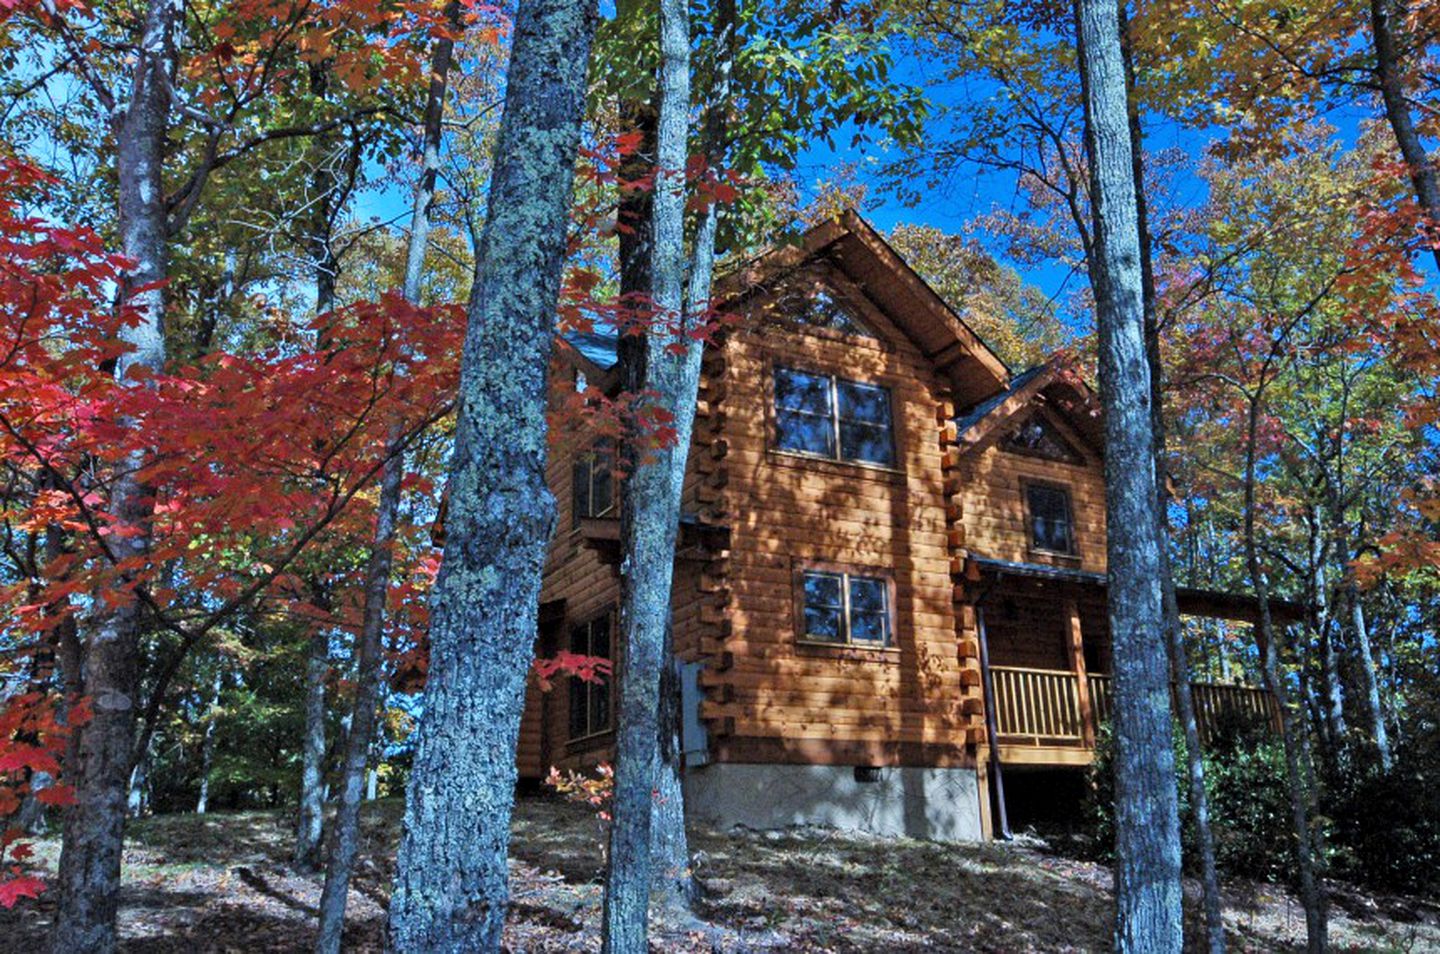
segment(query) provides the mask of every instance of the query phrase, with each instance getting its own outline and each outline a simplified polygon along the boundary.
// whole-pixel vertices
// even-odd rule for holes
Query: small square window
[[[1069,492],[1063,488],[1041,483],[1028,483],[1025,487],[1030,526],[1032,549],[1073,556],[1076,552],[1074,537],[1071,504]]]
[[[889,646],[891,639],[889,582],[883,578],[834,571],[806,570],[801,575],[803,608],[801,637],[804,641],[878,647]]]

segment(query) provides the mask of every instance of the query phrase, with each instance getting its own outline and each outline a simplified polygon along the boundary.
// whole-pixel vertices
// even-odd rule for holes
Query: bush
[[[1246,724],[1218,727],[1213,746],[1205,753],[1204,762],[1212,834],[1215,840],[1217,866],[1222,872],[1273,881],[1283,879],[1292,867],[1292,844],[1283,747],[1279,739]],[[1112,859],[1114,838],[1113,787],[1114,740],[1108,723],[1099,734],[1095,759],[1090,769],[1090,789],[1083,815],[1093,856],[1106,860]],[[1184,732],[1176,722],[1172,734],[1175,757],[1175,779],[1181,812],[1183,857],[1188,871],[1198,873],[1197,839],[1190,804]]]
[[[1337,785],[1338,790],[1329,807],[1335,823],[1336,866],[1341,873],[1369,886],[1432,897],[1440,893],[1440,731],[1414,739],[1396,752],[1392,768],[1387,774],[1375,767]]]

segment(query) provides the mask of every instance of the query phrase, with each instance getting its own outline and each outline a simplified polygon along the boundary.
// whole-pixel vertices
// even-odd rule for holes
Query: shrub
[[[1204,758],[1211,827],[1216,846],[1217,867],[1223,872],[1268,880],[1279,880],[1291,869],[1292,845],[1283,748],[1279,739],[1240,723],[1217,727],[1216,739]],[[1114,739],[1108,723],[1099,734],[1095,759],[1090,770],[1090,790],[1083,814],[1093,856],[1107,860],[1112,857],[1114,840],[1113,787]],[[1191,811],[1184,734],[1177,722],[1172,733],[1175,758],[1175,778],[1181,814],[1183,855],[1188,870],[1198,870],[1197,840]]]
[[[1396,751],[1392,768],[1387,774],[1375,767],[1341,783],[1329,808],[1335,820],[1336,867],[1346,875],[1369,886],[1432,897],[1440,892],[1440,732],[1431,732],[1429,738],[1420,736]]]

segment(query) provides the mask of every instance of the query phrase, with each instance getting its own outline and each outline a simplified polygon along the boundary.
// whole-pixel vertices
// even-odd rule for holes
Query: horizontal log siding
[[[970,730],[976,717],[963,711],[962,700],[979,690],[962,683],[937,413],[945,396],[941,380],[922,355],[872,307],[848,301],[886,343],[812,333],[771,322],[748,322],[732,333],[724,351],[726,498],[733,511],[729,573],[728,633],[704,644],[711,658],[704,708],[719,759],[842,764],[972,764]],[[776,364],[884,385],[890,389],[897,453],[897,472],[837,462],[806,460],[778,453],[771,447],[773,369]],[[849,650],[797,645],[793,586],[796,560],[885,568],[894,574],[895,627],[893,651]]]
[[[963,456],[958,469],[962,477],[967,548],[976,555],[1008,561],[1049,564],[1102,573],[1106,568],[1105,514],[1103,464],[1099,456],[1089,456],[1081,466],[1003,450],[1003,437]],[[1078,559],[1058,557],[1032,550],[1022,483],[1027,480],[1064,486],[1069,489]]]
[[[599,552],[585,546],[580,531],[574,527],[572,469],[578,455],[589,451],[595,437],[588,427],[570,424],[560,427],[563,437],[551,443],[546,480],[557,502],[556,534],[550,546],[541,593],[542,603],[563,598],[566,602],[565,619],[550,650],[568,649],[570,628],[598,616],[619,603],[619,581],[612,567],[602,562]],[[569,693],[563,675],[544,693],[532,677],[521,727],[519,769],[522,778],[544,777],[553,765],[565,768],[583,767],[610,755],[606,739],[591,740],[583,745],[571,746],[569,738]],[[552,372],[552,393],[558,397],[562,389],[573,388],[573,369],[558,361]]]

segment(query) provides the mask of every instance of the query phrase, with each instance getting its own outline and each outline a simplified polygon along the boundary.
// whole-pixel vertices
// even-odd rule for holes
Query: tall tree
[[[661,758],[664,747],[674,748],[674,726],[660,716],[666,700],[673,706],[675,685],[663,677],[675,665],[668,656],[674,555],[679,525],[681,492],[695,413],[708,307],[718,208],[710,204],[697,234],[687,302],[685,238],[691,71],[689,9],[684,0],[661,0],[659,14],[661,60],[654,191],[648,203],[649,299],[650,324],[641,347],[633,349],[627,374],[643,395],[670,415],[675,439],[663,447],[633,450],[628,455],[633,463],[622,493],[621,698],[603,927],[603,949],[614,953],[647,948],[648,905],[652,884],[652,840],[670,844],[670,851],[659,851],[661,864],[681,866],[681,872],[661,875],[667,885],[687,883],[689,861],[685,854],[684,815],[677,803],[658,821],[672,830],[654,831],[654,793],[664,772],[678,781],[678,751]],[[722,111],[728,89],[722,88],[710,115]],[[666,793],[672,801],[683,797],[677,784]],[[670,700],[662,699],[662,687],[669,688]]]
[[[508,899],[507,861],[519,726],[536,631],[541,576],[555,517],[555,503],[545,481],[547,386],[590,50],[598,13],[592,0],[522,0],[518,8],[488,208],[475,266],[464,352],[444,551],[432,603],[430,666],[389,916],[390,945],[397,951],[498,951]]]
[[[356,643],[356,690],[342,765],[340,792],[327,853],[316,947],[317,954],[339,954],[350,878],[359,844],[359,812],[364,793],[364,778],[376,729],[380,700],[383,652],[382,640],[405,462],[402,430],[393,427],[380,477],[374,530],[366,570],[361,624]],[[459,0],[450,0],[445,9],[445,25],[435,39],[419,149],[420,166],[412,203],[411,226],[406,250],[403,295],[410,304],[419,304],[442,141],[446,93],[461,14]]]
[[[139,695],[139,645],[144,619],[141,599],[122,574],[100,598],[110,608],[87,638],[82,689],[92,700],[93,718],[78,730],[75,803],[67,812],[58,877],[59,899],[52,945],[57,954],[78,951],[106,954],[116,949],[116,922],[128,779],[131,769]],[[120,300],[135,316],[121,334],[130,349],[117,360],[114,373],[121,382],[139,383],[132,371],[159,373],[165,362],[164,318],[168,236],[163,173],[171,105],[169,76],[175,65],[175,34],[183,9],[176,0],[152,0],[144,7],[143,22],[124,102],[115,109],[116,169],[118,188],[118,228],[123,254],[133,263],[124,276]],[[138,452],[112,489],[110,508],[130,530],[113,543],[126,560],[144,563],[154,500],[138,476],[147,462]]]
[[[1116,948],[1121,951],[1179,951],[1183,949],[1178,808],[1170,730],[1169,677],[1164,638],[1164,609],[1157,584],[1162,573],[1149,365],[1146,356],[1140,242],[1125,72],[1117,5],[1109,0],[1078,0],[1075,8],[1091,180],[1094,248],[1089,270],[1096,300],[1105,441],[1109,623],[1114,643],[1115,687]]]

